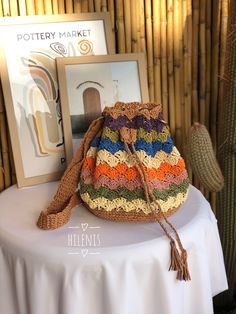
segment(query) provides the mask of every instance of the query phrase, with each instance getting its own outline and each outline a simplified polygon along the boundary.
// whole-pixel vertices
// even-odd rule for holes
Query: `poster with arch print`
[[[60,101],[55,59],[59,56],[63,58],[76,56],[97,55],[105,55],[109,53],[114,53],[114,47],[110,17],[109,13],[83,13],[79,14],[64,14],[44,16],[10,17],[0,19],[0,70],[3,92],[9,127],[18,186],[21,187],[55,180],[60,178],[66,167],[66,163]]]
[[[76,151],[80,143],[92,120],[100,116],[105,106],[112,106],[116,101],[127,102],[149,102],[147,79],[146,59],[143,53],[133,53],[129,54],[122,54],[80,57],[58,58],[56,59],[62,107],[62,115],[65,140],[66,161],[69,162]]]

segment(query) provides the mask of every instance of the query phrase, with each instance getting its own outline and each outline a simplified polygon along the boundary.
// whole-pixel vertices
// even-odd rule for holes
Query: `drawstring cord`
[[[161,209],[161,207],[159,203],[151,191],[150,191],[146,172],[144,168],[143,164],[140,159],[135,148],[134,143],[136,139],[137,130],[123,127],[120,130],[121,139],[124,143],[125,148],[127,153],[131,160],[133,160],[135,166],[139,173],[140,177],[142,183],[144,188],[145,196],[149,208],[154,215],[157,221],[163,230],[170,241],[171,251],[171,261],[170,265],[169,270],[177,271],[177,279],[186,281],[191,279],[188,267],[187,258],[187,252],[183,247],[179,236],[174,226],[170,223],[165,214]],[[160,214],[166,223],[173,231],[175,235],[177,241],[172,237],[163,223],[159,218],[158,213]],[[178,246],[181,252],[181,257],[175,243],[178,242]],[[132,147],[133,153],[131,151],[128,145],[129,143]]]

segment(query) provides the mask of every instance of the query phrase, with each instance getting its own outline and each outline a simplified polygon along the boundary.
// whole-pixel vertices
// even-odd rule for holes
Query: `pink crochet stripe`
[[[134,180],[127,180],[127,178],[123,176],[119,176],[116,180],[113,180],[109,178],[104,175],[100,176],[98,180],[94,180],[94,178],[89,169],[82,169],[81,176],[85,183],[86,184],[92,184],[95,189],[99,189],[102,186],[106,186],[112,190],[116,190],[119,186],[123,186],[129,190],[133,190],[138,188],[142,188],[143,186],[139,178],[138,178]],[[168,189],[172,184],[180,185],[187,177],[187,173],[188,172],[184,171],[180,175],[176,177],[172,174],[168,174],[165,176],[163,181],[161,181],[155,178],[155,179],[148,183],[151,191],[154,189],[164,190]]]

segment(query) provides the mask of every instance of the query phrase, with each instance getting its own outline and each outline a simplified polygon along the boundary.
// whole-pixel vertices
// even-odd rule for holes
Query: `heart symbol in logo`
[[[85,231],[86,231],[86,230],[88,227],[88,223],[82,223],[81,226],[82,226],[82,230]]]
[[[87,256],[86,255],[88,254],[88,249],[82,249],[81,251],[83,258]]]

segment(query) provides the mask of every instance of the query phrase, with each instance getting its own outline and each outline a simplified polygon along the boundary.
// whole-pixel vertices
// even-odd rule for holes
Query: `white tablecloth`
[[[81,206],[74,208],[71,220],[66,226],[54,231],[43,231],[37,228],[35,224],[40,211],[48,204],[58,184],[54,182],[27,188],[18,189],[14,186],[0,194],[0,314],[7,314],[158,314],[208,314],[213,313],[212,297],[228,288],[227,284],[221,246],[219,238],[216,220],[207,201],[196,188],[191,187],[187,202],[169,219],[177,228],[189,256],[188,261],[192,279],[189,283],[176,281],[176,272],[168,270],[170,259],[170,248],[169,241],[162,233],[157,223],[120,223],[103,220],[95,216]]]

